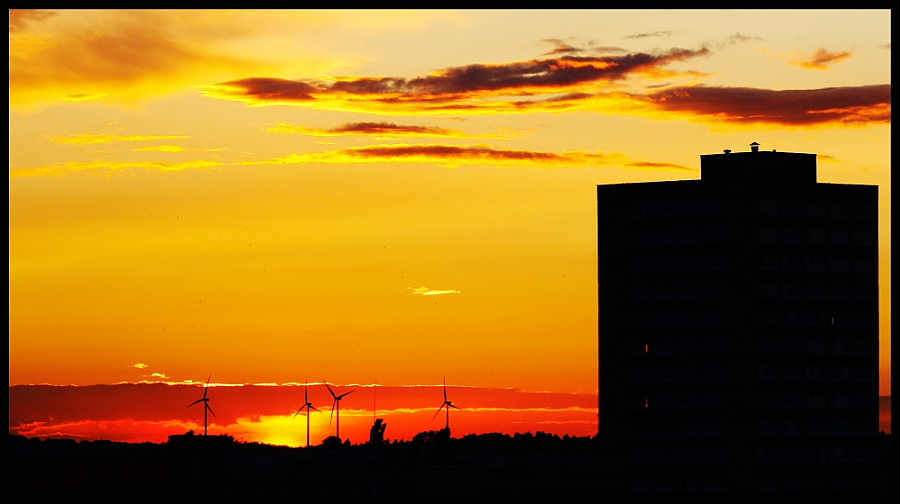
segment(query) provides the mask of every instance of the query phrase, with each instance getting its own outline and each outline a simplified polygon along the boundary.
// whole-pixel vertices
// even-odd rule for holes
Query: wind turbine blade
[[[456,409],[460,410],[462,409],[452,404],[447,405]]]
[[[194,402],[187,406],[190,407],[194,405],[204,401],[204,399],[200,399]]]
[[[318,409],[311,405],[309,405],[309,409],[316,410],[314,411],[320,412],[322,411]]]
[[[444,377],[443,384],[443,392],[444,398],[445,404],[448,400],[447,395],[446,380]]]
[[[204,393],[203,397],[206,398],[207,396],[208,391],[209,383],[211,379],[211,375],[209,375],[207,383],[204,389]]]
[[[325,384],[328,390],[333,397],[336,397],[335,393],[333,391],[330,386],[326,382]]]
[[[208,401],[206,404],[206,408],[208,409],[210,413],[212,413],[215,418],[216,416],[215,414],[209,405]]]
[[[335,415],[334,414],[335,404],[337,404],[337,400],[335,400],[332,406],[331,411],[331,415],[329,423],[330,426]]]
[[[444,408],[445,404],[442,404],[440,408],[439,408],[435,414],[432,419],[432,421],[436,418],[443,408]]]
[[[345,393],[341,395],[335,398],[339,400],[349,394],[354,392],[356,390],[352,390],[350,391]]]
[[[293,417],[294,418],[296,418],[303,409],[302,406],[295,414]]]

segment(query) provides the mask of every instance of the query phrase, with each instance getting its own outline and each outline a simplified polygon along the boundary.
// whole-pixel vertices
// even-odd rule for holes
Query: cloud
[[[772,124],[792,126],[841,125],[847,126],[877,124],[891,124],[891,84],[791,90],[777,90],[741,87],[690,86],[675,87],[653,93],[642,98],[659,110],[682,114],[686,117],[733,124]]]
[[[72,172],[113,171],[131,168],[138,168],[161,171],[179,171],[199,169],[210,169],[222,166],[222,162],[203,160],[194,160],[180,163],[140,161],[134,162],[109,161],[73,162],[29,168],[17,168],[9,170],[10,178],[53,175],[62,176]]]
[[[22,435],[41,437],[66,437],[80,439],[111,439],[135,442],[164,442],[170,434],[182,434],[189,429],[202,429],[202,412],[187,406],[202,396],[204,383],[194,385],[155,383],[123,383],[113,385],[69,386],[23,385],[9,387],[9,430]],[[537,429],[522,427],[523,423],[554,422],[594,419],[591,432],[560,430],[559,434],[596,434],[597,393],[532,392],[520,390],[448,385],[449,395],[470,417],[470,428],[483,432],[513,432]],[[303,418],[293,416],[304,393],[295,385],[235,385],[218,387],[210,391],[209,396],[217,417],[210,416],[210,430],[215,433],[225,433],[255,441],[271,442],[301,430]],[[423,429],[423,422],[429,422],[441,398],[440,385],[415,386],[378,386],[378,415],[387,419],[391,439],[409,439]],[[355,440],[366,440],[371,424],[371,402],[361,400],[359,390],[342,414],[347,417],[347,436]],[[321,408],[333,401],[322,384],[309,384],[309,399]],[[313,423],[314,442],[318,443],[333,431],[324,420]],[[251,422],[270,423],[266,419],[272,420],[267,430],[263,424],[247,431]]]
[[[295,133],[321,137],[359,135],[367,135],[382,138],[415,137],[475,138],[491,138],[495,139],[510,138],[513,134],[488,134],[472,135],[460,131],[437,127],[413,125],[402,125],[385,122],[360,122],[356,123],[349,123],[330,129],[319,129],[285,123],[279,123],[266,131],[278,133]]]
[[[661,53],[634,53],[617,56],[570,56],[495,64],[475,64],[438,70],[426,76],[408,79],[400,77],[342,77],[325,80],[320,79],[292,80],[269,77],[238,79],[207,86],[203,95],[216,98],[241,101],[253,106],[278,105],[294,105],[321,109],[390,114],[432,114],[438,112],[461,114],[519,112],[535,109],[555,110],[559,97],[574,95],[582,98],[632,76],[667,77],[677,73],[664,68],[671,63],[709,54],[709,49],[692,50],[675,48]]]
[[[576,54],[585,52],[585,50],[568,44],[559,39],[546,39],[540,42],[545,45],[550,45],[551,49],[542,55],[546,56],[551,55],[553,56],[563,54]]]
[[[666,37],[670,36],[676,32],[670,30],[668,31],[660,31],[640,33],[640,34],[629,35],[623,38],[627,39],[632,38],[637,39],[653,37]]]
[[[131,366],[138,369],[143,369],[149,367],[148,365],[141,363],[136,363]]]
[[[174,145],[161,145],[161,146],[134,148],[131,151],[140,152],[152,151],[165,152],[213,152],[226,150],[223,148],[186,148]]]
[[[394,144],[392,145],[380,145],[334,150],[315,153],[293,154],[285,157],[258,161],[246,161],[239,164],[292,164],[315,163],[358,163],[362,162],[377,163],[394,162],[427,163],[433,162],[450,167],[462,165],[525,166],[546,167],[573,166],[594,166],[627,165],[629,159],[622,154],[599,151],[588,152],[580,151],[558,153],[522,150],[498,149],[483,145],[465,146],[438,144]]]
[[[262,32],[280,21],[269,19],[273,23],[250,23],[246,17],[274,17],[270,14],[220,11],[142,10],[68,10],[53,14],[42,11],[10,12],[9,88],[10,107],[26,109],[42,104],[68,100],[102,99],[107,102],[127,105],[149,98],[176,92],[217,79],[225,79],[251,72],[275,72],[283,69],[284,65],[274,63],[274,57],[249,50],[244,44],[253,34]],[[292,65],[298,66],[312,57],[292,59]],[[281,18],[293,17],[291,13],[284,13]],[[322,66],[306,64],[309,69]],[[322,17],[311,13],[308,17]]]
[[[55,137],[50,139],[56,143],[85,145],[94,144],[101,144],[119,142],[142,141],[167,140],[174,139],[185,139],[191,137],[180,135],[114,135],[99,133],[86,133],[77,135],[65,137]]]
[[[832,53],[821,47],[811,56],[804,56],[802,59],[790,61],[790,64],[803,68],[821,70],[830,70],[829,64],[841,62],[851,57],[854,53],[850,52],[846,52]]]
[[[9,9],[9,33],[15,33],[25,31],[30,24],[38,22],[56,15],[54,11],[31,9]]]
[[[739,33],[741,32],[737,32],[730,36],[725,39],[725,44],[729,45],[734,44],[741,43],[754,40],[759,41],[764,40],[758,36],[750,36]]]
[[[412,295],[426,295],[424,296],[447,294],[451,294],[462,293],[457,290],[436,290],[430,289],[426,287],[422,287],[416,288],[409,287],[406,289],[413,290]]]
[[[255,161],[247,161],[239,163],[244,165],[269,164],[340,163],[382,163],[397,162],[420,163],[437,163],[443,166],[454,167],[461,165],[523,166],[546,167],[589,166],[611,166],[616,165],[641,169],[661,169],[679,171],[696,171],[690,168],[670,163],[653,163],[631,160],[623,154],[600,151],[575,151],[558,153],[522,150],[498,149],[483,145],[464,146],[441,144],[394,144],[390,145],[377,145],[303,154],[292,154],[285,157]]]

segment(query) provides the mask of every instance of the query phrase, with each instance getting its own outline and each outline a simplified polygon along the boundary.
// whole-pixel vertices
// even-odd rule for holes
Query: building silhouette
[[[878,412],[877,186],[817,183],[816,154],[765,152],[754,142],[749,152],[702,155],[700,180],[608,185],[598,186],[600,430],[616,463],[609,468],[622,491],[708,491],[734,493],[873,492]]]

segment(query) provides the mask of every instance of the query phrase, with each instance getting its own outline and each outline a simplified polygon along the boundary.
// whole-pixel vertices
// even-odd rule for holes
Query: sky
[[[118,439],[143,440],[202,427],[202,410],[186,408],[211,376],[215,432],[238,433],[248,440],[274,439],[272,432],[299,429],[294,416],[307,381],[326,415],[331,400],[322,384],[358,389],[342,406],[359,418],[355,439],[366,437],[376,388],[389,398],[420,389],[434,397],[412,405],[393,403],[388,439],[441,426],[430,418],[441,403],[443,380],[460,396],[460,432],[541,430],[580,435],[596,431],[598,341],[596,185],[699,178],[699,155],[749,149],[750,142],[781,151],[817,153],[819,182],[879,185],[880,394],[890,396],[891,12],[881,11],[175,11],[70,10],[10,12],[9,150],[10,428],[21,432],[91,438],[116,429]],[[167,418],[113,408],[123,390],[179,405]],[[237,399],[237,388],[279,390],[278,410]],[[47,394],[69,394],[67,413],[35,406]],[[403,420],[404,408],[415,411],[416,422]],[[555,393],[552,405],[535,404]],[[504,403],[502,415],[490,402]]]

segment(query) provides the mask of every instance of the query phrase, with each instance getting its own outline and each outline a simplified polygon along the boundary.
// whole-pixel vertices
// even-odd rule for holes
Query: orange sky
[[[764,149],[819,153],[819,181],[879,185],[882,395],[890,395],[891,136],[890,11],[767,12],[763,11],[88,11],[10,11],[10,384],[94,385],[151,380],[183,382],[213,376],[221,383],[297,383],[309,377],[336,383],[434,384],[447,375],[455,385],[591,395],[597,390],[596,185],[698,178],[699,156],[760,142]]]

